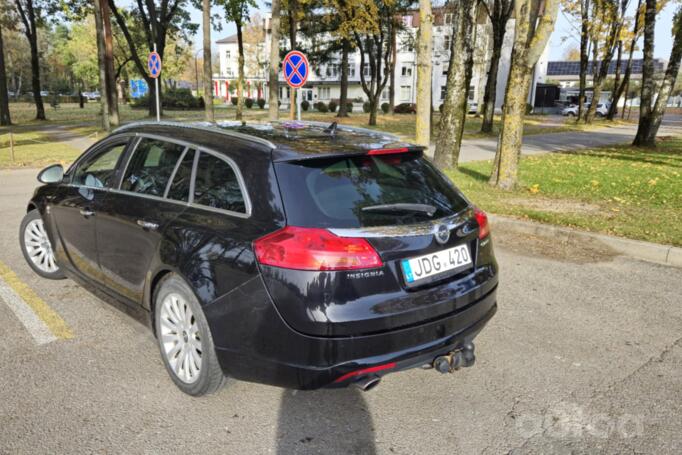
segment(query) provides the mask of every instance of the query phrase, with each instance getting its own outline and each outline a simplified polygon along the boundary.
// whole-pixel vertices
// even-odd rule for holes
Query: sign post
[[[301,120],[301,91],[299,90],[305,83],[309,74],[310,66],[307,58],[303,53],[294,50],[289,52],[283,59],[282,67],[285,80],[291,89],[291,93],[290,102],[292,106],[292,121],[293,119],[293,104],[295,99],[298,111],[296,119]]]
[[[148,68],[150,77],[155,80],[155,94],[156,110],[157,122],[160,122],[160,108],[159,91],[158,78],[161,72],[162,64],[160,55],[156,52],[156,44],[154,44],[154,51],[149,54],[148,59]]]

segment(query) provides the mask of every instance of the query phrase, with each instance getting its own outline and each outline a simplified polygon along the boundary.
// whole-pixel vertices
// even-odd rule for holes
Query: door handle
[[[95,215],[95,212],[91,210],[87,209],[81,209],[80,212],[81,215],[87,218],[91,216]]]
[[[153,231],[158,229],[159,225],[156,223],[151,222],[143,220],[137,220],[137,224],[144,229]]]

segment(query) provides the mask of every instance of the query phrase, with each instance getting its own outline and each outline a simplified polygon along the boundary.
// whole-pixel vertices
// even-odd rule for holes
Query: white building
[[[399,33],[397,40],[396,65],[394,85],[395,89],[395,104],[416,103],[416,52],[414,45],[419,25],[419,11],[413,11],[403,17],[404,30]],[[452,29],[452,14],[443,8],[434,8],[433,40],[432,105],[437,110],[445,98]],[[246,60],[245,67],[246,79],[245,96],[255,98],[267,98],[267,73],[270,42],[269,15],[258,26],[262,28],[262,42],[245,47]],[[338,100],[340,96],[340,70],[341,54],[332,55],[331,63],[314,66],[304,88],[304,98],[311,102]],[[469,95],[470,103],[481,104],[491,50],[490,26],[482,13],[477,22],[475,37],[474,66]],[[216,95],[228,101],[235,93],[230,93],[229,84],[234,83],[238,74],[238,48],[236,34],[217,41],[220,63],[220,74],[213,76]],[[356,110],[367,98],[361,86],[360,71],[365,71],[365,75],[369,77],[369,64],[365,62],[365,68],[361,68],[359,50],[349,55],[349,74],[348,99],[354,101]],[[502,105],[511,56],[514,27],[514,20],[509,20],[498,73],[496,104],[497,109]],[[546,48],[536,68],[533,84],[545,81],[548,53]],[[279,96],[282,108],[287,108],[290,98],[290,92],[280,72]],[[382,94],[380,103],[389,102],[389,80]],[[288,38],[283,35],[279,49],[289,49]],[[531,92],[529,102],[533,99]]]

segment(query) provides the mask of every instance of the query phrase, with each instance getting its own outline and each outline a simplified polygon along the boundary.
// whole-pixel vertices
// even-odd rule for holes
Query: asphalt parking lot
[[[679,453],[682,449],[682,270],[616,256],[604,248],[557,244],[550,239],[511,236],[492,229],[501,270],[498,313],[477,340],[476,367],[445,376],[431,371],[414,370],[385,377],[380,386],[365,394],[356,389],[302,392],[232,381],[219,394],[199,399],[188,397],[175,388],[162,365],[152,333],[140,323],[67,280],[55,282],[39,279],[25,264],[18,245],[18,227],[34,185],[36,170],[0,171],[0,273],[5,266],[2,285],[18,287],[38,300],[38,318],[51,314],[63,322],[62,331],[39,343],[0,293],[0,453],[156,453],[184,451],[194,453],[359,453],[363,454],[466,453]]]

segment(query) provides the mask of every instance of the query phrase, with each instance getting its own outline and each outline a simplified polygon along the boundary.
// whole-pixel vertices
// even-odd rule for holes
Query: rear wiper
[[[369,206],[364,207],[360,210],[370,212],[412,212],[423,213],[431,217],[436,212],[437,208],[431,205],[426,204],[406,203],[397,203],[393,204],[388,204]]]

